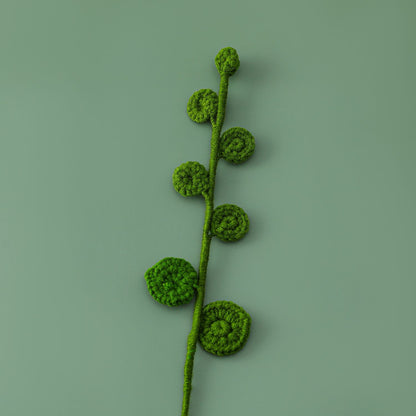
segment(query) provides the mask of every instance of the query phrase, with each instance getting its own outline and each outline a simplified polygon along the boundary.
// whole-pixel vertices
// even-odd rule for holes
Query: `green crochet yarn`
[[[235,73],[241,63],[235,48],[227,47],[218,52],[215,58],[215,64],[220,75],[219,95],[210,89],[202,89],[193,93],[187,104],[187,112],[191,120],[197,123],[210,122],[212,128],[210,156],[208,169],[198,162],[190,161],[182,164],[174,170],[172,180],[175,190],[184,196],[203,195],[205,202],[205,217],[203,229],[198,273],[193,269],[192,265],[183,259],[170,257],[163,259],[145,272],[145,277],[150,294],[160,303],[170,306],[175,306],[189,302],[195,297],[192,326],[188,336],[184,369],[184,378],[182,408],[181,416],[188,416],[191,396],[194,361],[198,341],[207,352],[220,356],[233,354],[241,349],[247,341],[251,323],[251,318],[243,309],[234,303],[227,301],[214,302],[204,306],[205,286],[211,242],[214,236],[225,241],[235,241],[241,239],[248,231],[249,221],[245,211],[236,205],[226,204],[214,207],[214,195],[217,165],[221,158],[236,164],[247,160],[254,151],[254,138],[248,131],[240,127],[235,127],[228,130],[221,136],[225,115],[229,81],[229,77]]]
[[[171,257],[166,257],[147,270],[145,277],[148,289],[153,298],[160,303],[169,306],[175,306],[189,303],[195,295],[195,290],[197,287],[197,273],[191,264],[184,259]]]
[[[226,47],[221,50],[217,55],[215,59],[216,66],[218,71],[221,75],[226,75],[230,76],[234,74],[239,67],[240,63],[239,58],[237,52],[234,48],[230,47]]]
[[[255,143],[254,138],[249,131],[243,128],[239,127],[235,127],[229,129],[223,133],[221,137],[220,148],[220,157],[232,163],[237,164],[241,163],[245,161],[253,154],[255,147]]]
[[[187,110],[188,114],[192,121],[199,123],[203,123],[210,120],[215,121],[216,116],[218,108],[218,98],[217,94],[213,91],[209,89],[202,89],[195,92],[190,98],[187,105]]]
[[[173,174],[173,178],[172,178],[174,187],[177,192],[186,197],[200,195],[207,190],[209,185],[208,180],[208,173],[204,166],[198,162],[191,161],[182,164],[176,168]]]
[[[251,319],[249,315],[244,309],[232,302],[228,301],[217,301],[209,304],[204,307],[202,317],[199,335],[199,340],[201,344],[206,351],[219,356],[230,355],[235,353],[242,349],[248,338],[251,323]]]
[[[217,237],[224,241],[236,241],[245,236],[249,228],[249,220],[247,215],[242,208],[232,204],[225,204],[215,208],[212,220],[212,233]]]

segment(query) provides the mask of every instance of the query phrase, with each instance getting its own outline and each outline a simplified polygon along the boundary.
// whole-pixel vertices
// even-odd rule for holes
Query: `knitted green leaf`
[[[235,241],[241,239],[248,232],[249,226],[249,220],[247,215],[242,208],[231,204],[224,204],[216,207],[213,214],[211,232],[217,237],[224,241]]]
[[[184,259],[172,257],[166,257],[147,270],[145,274],[145,278],[149,292],[155,300],[162,304],[169,306],[175,306],[185,304],[190,302],[194,296],[197,285],[197,273],[191,264]]]
[[[215,59],[215,63],[218,71],[221,75],[225,75],[230,76],[234,74],[239,67],[240,63],[239,58],[237,52],[233,47],[227,47],[220,50],[217,55]]]
[[[209,185],[208,176],[208,172],[203,165],[198,162],[194,161],[190,161],[180,165],[180,166],[175,169],[172,179],[175,190],[184,196],[193,196],[200,195],[207,190]]]
[[[251,319],[248,313],[242,308],[233,302],[227,301],[217,301],[206,305],[203,310],[199,335],[199,340],[202,346],[206,351],[219,356],[231,355],[242,349],[248,339],[251,323]]]
[[[209,121],[214,122],[215,120],[218,108],[218,97],[216,93],[210,89],[202,89],[193,93],[188,102],[187,106],[187,110],[188,114],[192,121],[199,123],[203,123]]]
[[[229,129],[222,134],[220,144],[220,157],[234,164],[238,164],[245,161],[253,154],[255,147],[255,143],[254,138],[248,130],[240,127],[235,127]]]

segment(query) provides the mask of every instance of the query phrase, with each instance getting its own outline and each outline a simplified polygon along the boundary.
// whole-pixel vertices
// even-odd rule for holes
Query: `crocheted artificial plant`
[[[220,356],[231,355],[240,350],[245,344],[249,334],[251,319],[247,312],[235,303],[228,301],[216,301],[204,306],[205,285],[211,240],[215,237],[229,242],[238,240],[245,236],[249,228],[249,221],[247,215],[242,208],[231,204],[219,205],[214,210],[214,193],[217,165],[220,158],[234,164],[239,164],[247,160],[253,153],[255,146],[254,138],[248,131],[240,127],[231,128],[221,134],[224,121],[229,79],[239,67],[240,63],[238,55],[235,49],[228,47],[221,50],[214,60],[220,76],[220,86],[218,95],[210,89],[202,89],[194,93],[188,101],[187,110],[189,117],[196,123],[210,122],[212,127],[211,151],[208,171],[201,163],[190,161],[182,164],[173,171],[173,185],[177,192],[186,197],[202,195],[206,203],[199,268],[198,273],[189,262],[181,258],[168,257],[161,260],[146,271],[145,276],[148,289],[153,298],[160,303],[169,306],[175,306],[188,303],[196,296],[192,325],[187,342],[187,351],[185,363],[182,411],[182,416],[188,416],[189,408],[194,357],[198,340],[203,348],[208,352]]]

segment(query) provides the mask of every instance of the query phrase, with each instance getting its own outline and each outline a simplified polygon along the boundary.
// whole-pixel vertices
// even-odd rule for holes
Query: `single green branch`
[[[202,310],[204,301],[206,276],[211,242],[212,237],[211,230],[211,226],[214,207],[214,193],[216,172],[219,156],[219,143],[224,120],[228,88],[229,74],[221,74],[218,108],[217,115],[213,125],[211,143],[211,149],[209,167],[209,187],[204,196],[206,203],[205,220],[203,229],[201,251],[200,258],[198,286],[193,316],[192,327],[187,340],[187,351],[184,372],[184,378],[182,416],[188,416],[190,397],[192,386],[193,365],[200,326]]]
[[[187,104],[187,112],[191,120],[197,123],[211,122],[212,129],[210,157],[208,169],[199,162],[193,161],[183,163],[174,170],[171,180],[176,191],[185,197],[203,195],[206,204],[205,217],[203,228],[199,268],[198,272],[185,258],[165,257],[146,271],[145,278],[149,292],[156,301],[167,306],[183,305],[195,298],[192,327],[187,339],[187,349],[184,370],[184,378],[182,416],[188,416],[192,383],[194,360],[198,340],[204,350],[218,356],[232,355],[243,347],[249,334],[251,318],[244,309],[230,301],[217,301],[204,305],[205,287],[211,241],[214,236],[224,241],[235,241],[240,239],[248,232],[249,222],[248,217],[242,208],[232,204],[225,204],[214,207],[214,195],[217,165],[220,158],[230,163],[239,164],[248,159],[254,151],[254,137],[246,130],[240,127],[230,128],[222,134],[228,91],[229,77],[235,73],[241,63],[235,48],[227,47],[220,50],[215,58],[215,64],[220,75],[220,84],[218,94],[210,89],[201,89],[193,93]]]

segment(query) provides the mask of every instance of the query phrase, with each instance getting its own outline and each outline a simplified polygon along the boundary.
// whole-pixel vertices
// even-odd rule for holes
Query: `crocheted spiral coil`
[[[239,58],[237,52],[233,47],[227,47],[220,50],[216,56],[215,61],[216,66],[218,71],[221,75],[224,74],[230,76],[234,74],[238,68],[240,64]]]
[[[219,356],[231,355],[242,349],[246,342],[250,332],[251,319],[247,312],[235,303],[228,301],[216,301],[206,305],[203,310],[199,335],[199,340],[202,346],[206,351]]]
[[[147,270],[145,274],[145,278],[149,292],[156,301],[167,306],[175,306],[185,304],[190,302],[194,296],[197,285],[197,272],[191,264],[182,258],[166,257]]]
[[[204,166],[198,162],[194,161],[188,161],[177,167],[174,171],[172,179],[175,190],[182,195],[187,197],[190,196],[200,195],[207,190],[209,185],[208,176],[208,172]]]
[[[253,154],[255,147],[255,143],[254,138],[248,130],[240,127],[235,127],[229,129],[222,134],[220,144],[220,157],[231,163],[238,164],[245,161]]]
[[[224,204],[216,207],[213,214],[211,230],[214,235],[224,241],[235,241],[241,239],[248,232],[249,226],[249,220],[247,215],[242,208],[232,204]]]
[[[189,116],[192,121],[199,123],[203,123],[209,121],[214,122],[217,114],[218,104],[218,97],[216,93],[210,89],[201,89],[193,93],[188,102],[187,107],[187,111]]]

